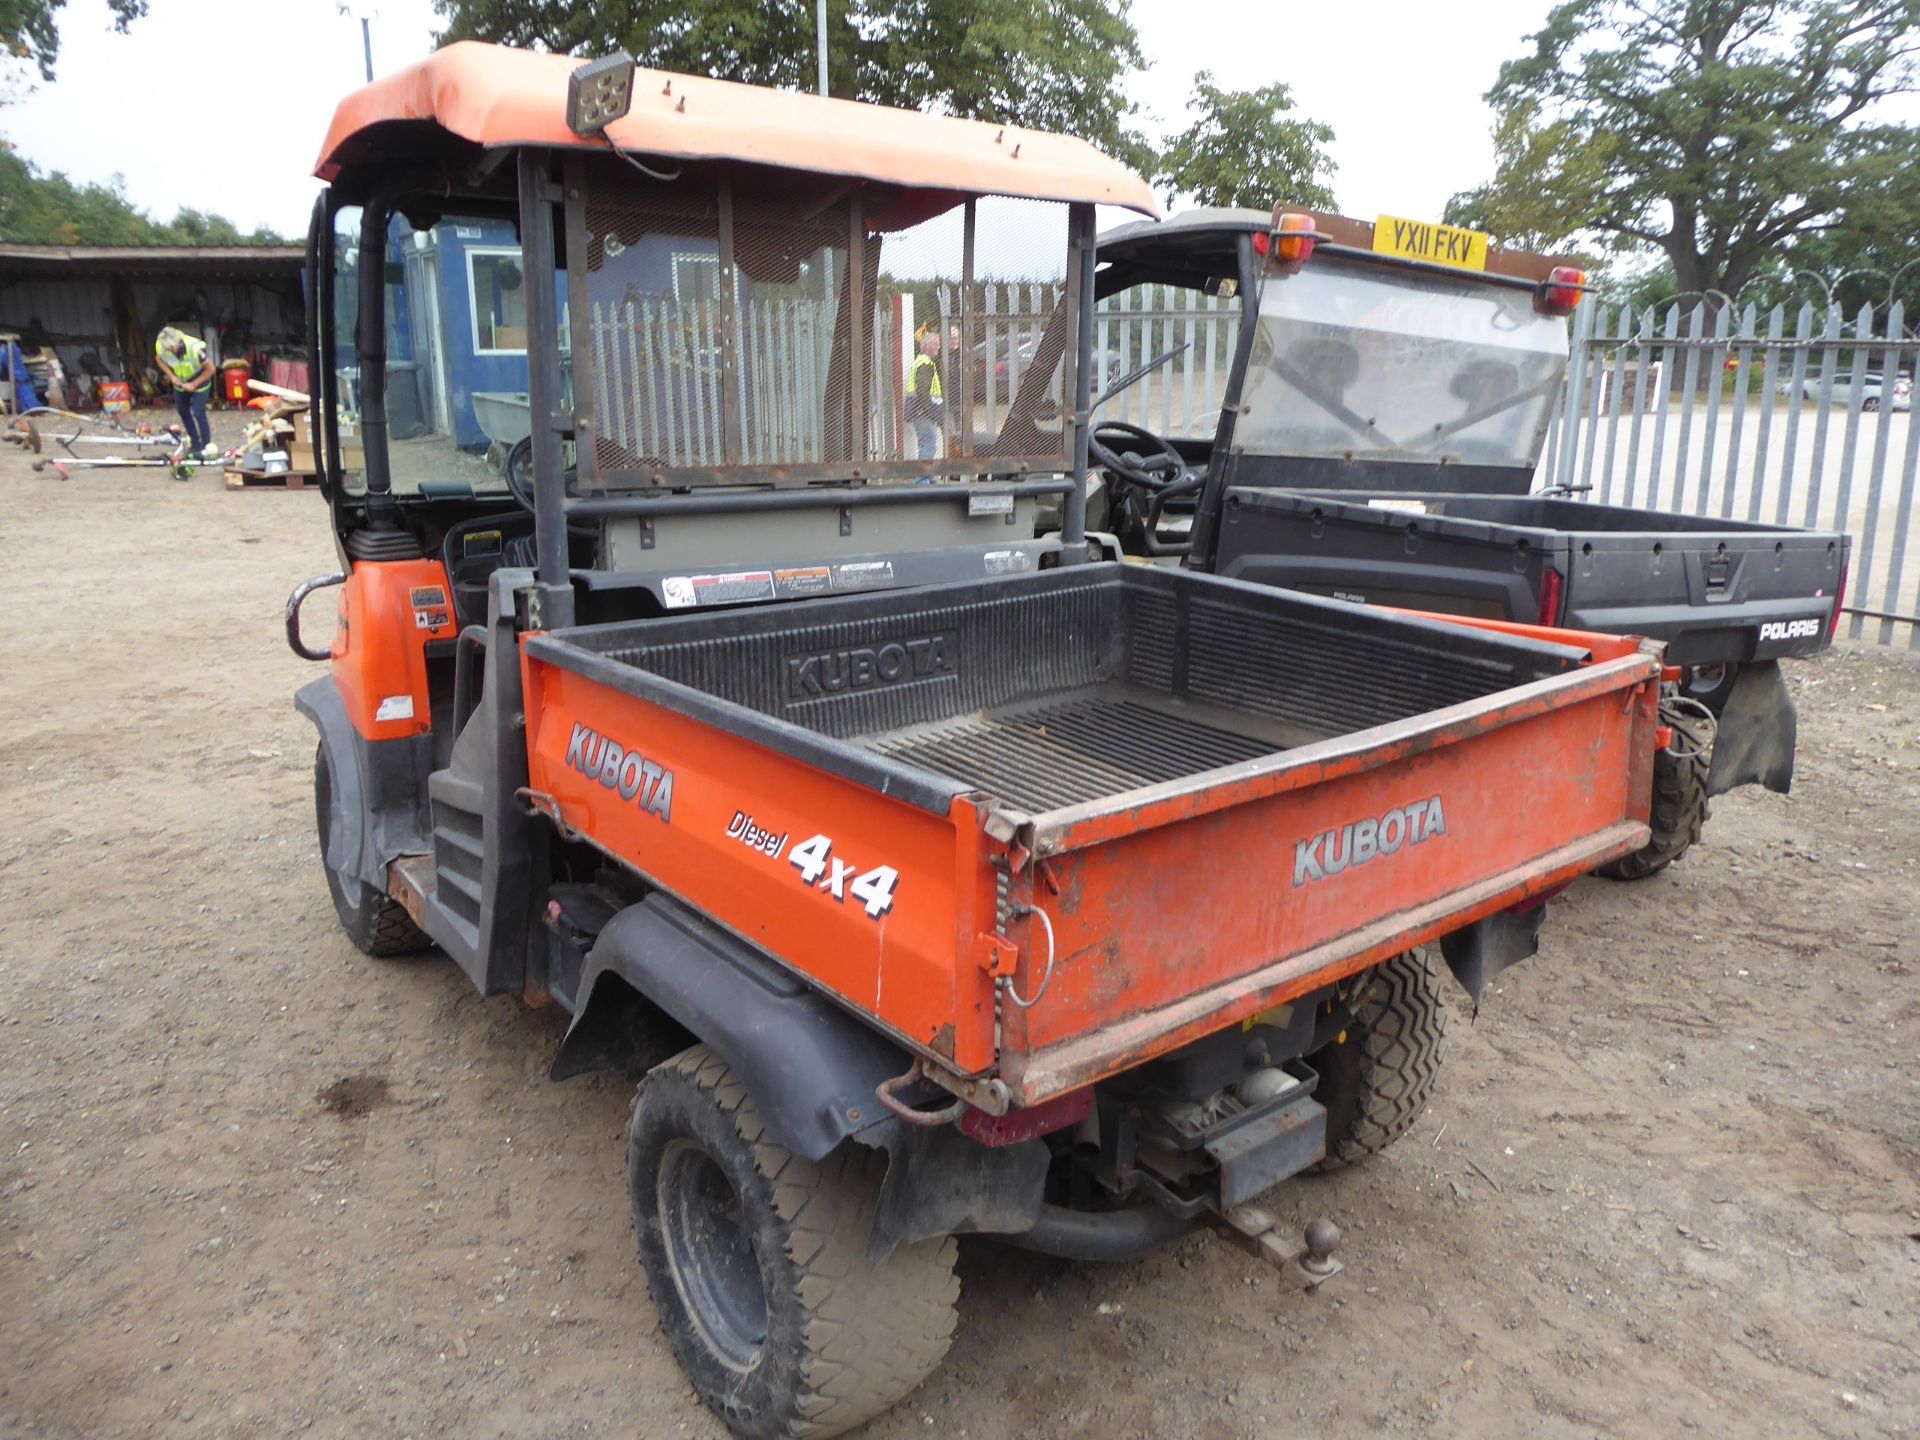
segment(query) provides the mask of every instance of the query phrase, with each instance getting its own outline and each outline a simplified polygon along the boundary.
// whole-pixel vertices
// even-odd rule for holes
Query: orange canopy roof
[[[1082,140],[1051,133],[637,68],[632,111],[605,133],[624,150],[683,160],[735,160],[937,190],[1117,205],[1156,217],[1161,211],[1146,181]],[[580,59],[462,41],[349,95],[336,111],[315,172],[324,181],[339,175],[341,153],[360,132],[384,122],[424,120],[480,146],[532,145],[604,149],[574,134],[564,123],[568,80]]]

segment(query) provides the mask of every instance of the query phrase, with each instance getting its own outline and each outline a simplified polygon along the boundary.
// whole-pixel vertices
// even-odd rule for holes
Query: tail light
[[[1296,264],[1306,261],[1313,254],[1315,243],[1319,236],[1312,216],[1297,212],[1288,212],[1281,215],[1272,236],[1272,250],[1274,258],[1281,263]]]
[[[1567,316],[1576,309],[1588,287],[1586,271],[1573,267],[1557,266],[1551,269],[1547,278],[1536,287],[1534,307],[1538,313],[1554,316]]]
[[[1559,570],[1549,564],[1543,570],[1541,579],[1537,623],[1544,627],[1556,627],[1560,624],[1564,592],[1564,580]]]
[[[1827,640],[1830,644],[1836,639],[1845,599],[1850,570],[1850,562],[1843,565],[1835,595],[1833,608],[1827,632]]]

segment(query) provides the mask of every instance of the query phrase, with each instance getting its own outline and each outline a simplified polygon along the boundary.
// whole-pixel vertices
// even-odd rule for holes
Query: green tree
[[[246,234],[225,218],[183,208],[171,222],[157,222],[126,199],[121,178],[116,175],[110,185],[75,183],[60,171],[43,176],[36,166],[0,143],[0,241],[17,244],[102,245],[283,245],[290,242],[265,226]]]
[[[1885,305],[1890,297],[1903,300],[1907,325],[1920,324],[1920,252],[1915,238],[1920,235],[1920,169],[1907,170],[1850,209],[1842,224],[1798,236],[1779,259],[1775,289],[1818,301],[1824,298],[1822,284],[1809,277],[1816,275],[1832,288],[1834,299],[1850,313],[1863,304]]]
[[[829,90],[836,96],[1077,134],[1140,168],[1151,162],[1151,150],[1136,129],[1134,108],[1122,97],[1122,77],[1144,64],[1124,0],[836,0],[828,9]],[[624,49],[645,66],[791,89],[814,89],[818,65],[813,0],[617,0],[590,6],[567,0],[435,0],[448,25],[440,40],[475,39],[588,56]]]
[[[65,6],[65,0],[0,0],[0,45],[6,53],[33,66],[44,82],[54,78],[59,39],[56,15]],[[107,0],[117,30],[124,34],[133,21],[147,14],[147,0]]]
[[[1195,119],[1160,156],[1155,170],[1170,203],[1186,194],[1202,205],[1269,209],[1281,199],[1330,210],[1335,202],[1328,184],[1335,166],[1323,147],[1334,139],[1332,130],[1323,124],[1290,116],[1294,101],[1288,86],[1279,83],[1243,91],[1222,90],[1205,71],[1196,75],[1188,108]]]
[[[1920,0],[1566,0],[1551,11],[1530,55],[1506,63],[1488,97],[1498,110],[1496,172],[1492,184],[1456,197],[1448,212],[1504,238],[1549,246],[1586,234],[1614,249],[1657,247],[1670,262],[1677,291],[1736,293],[1796,237],[1846,225],[1875,206],[1877,193],[1920,163],[1920,131],[1878,121],[1877,102],[1912,89]]]

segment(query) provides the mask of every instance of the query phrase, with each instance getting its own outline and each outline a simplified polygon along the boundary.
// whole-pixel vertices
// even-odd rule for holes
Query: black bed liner
[[[1025,811],[1044,811],[1187,777],[1470,700],[1576,668],[1585,652],[1182,571],[1131,565],[1093,565],[975,582],[578,628],[527,641],[531,653],[646,700],[705,719],[942,814],[956,795],[978,790]]]

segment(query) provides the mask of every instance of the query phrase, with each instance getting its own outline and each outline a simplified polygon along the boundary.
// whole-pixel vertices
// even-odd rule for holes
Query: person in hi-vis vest
[[[216,372],[204,342],[167,325],[160,331],[155,343],[155,354],[161,368],[174,388],[174,398],[184,435],[183,450],[188,457],[215,458],[217,453],[212,444],[207,408],[207,393]]]
[[[924,328],[918,339],[918,351],[907,372],[905,413],[916,440],[916,458],[924,460],[936,458],[940,455],[941,426],[944,415],[943,385],[939,362],[942,346],[938,329]]]

